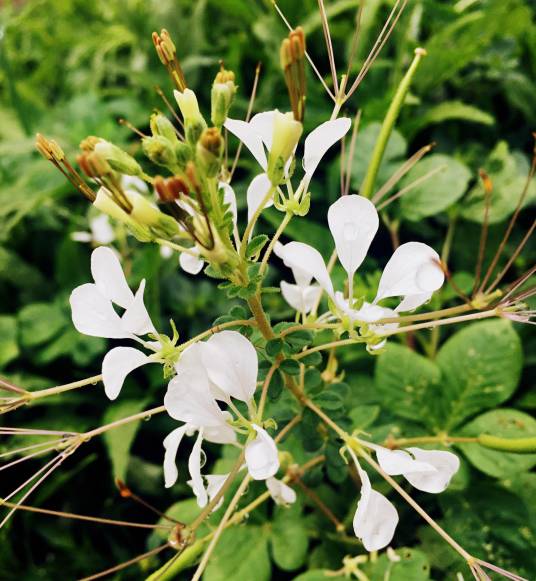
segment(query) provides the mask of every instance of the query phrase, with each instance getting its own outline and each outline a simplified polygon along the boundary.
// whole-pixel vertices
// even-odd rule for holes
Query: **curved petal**
[[[427,293],[422,293],[410,295],[405,296],[403,299],[395,309],[396,312],[406,312],[415,310],[418,307],[424,304],[430,300],[432,296],[433,292],[425,292]]]
[[[226,418],[210,392],[208,378],[204,369],[200,368],[185,368],[169,382],[167,391],[163,401],[169,415],[175,419],[197,426],[219,427],[226,423]]]
[[[237,440],[236,434],[232,427],[227,423],[223,423],[218,426],[208,426],[204,427],[204,439],[207,441],[218,444],[234,444]],[[222,413],[226,421],[232,421],[233,419],[230,413],[224,410]]]
[[[431,465],[435,468],[435,472],[420,472],[404,473],[404,477],[416,488],[425,492],[432,493],[439,493],[444,491],[448,486],[453,476],[458,470],[460,465],[459,458],[453,453],[446,451],[428,450],[412,447],[407,450],[414,456],[417,461],[424,462]]]
[[[188,460],[188,466],[191,479],[190,484],[197,499],[197,502],[200,507],[206,506],[208,499],[201,473],[201,468],[204,463],[204,453],[201,448],[203,437],[203,431],[199,430],[198,436],[195,442]]]
[[[273,477],[271,477],[266,479],[266,486],[272,498],[276,504],[285,506],[292,504],[296,501],[296,492],[284,482]]]
[[[361,497],[358,503],[353,522],[354,534],[362,541],[364,546],[367,551],[377,551],[389,545],[394,535],[395,530],[398,523],[398,514],[393,504],[384,496],[378,492],[372,489],[369,478],[366,472],[357,465],[358,471],[362,482]]]
[[[251,127],[260,138],[268,150],[271,150],[272,146],[274,128],[275,118],[278,111],[276,110],[275,110],[258,113],[252,117],[249,123]]]
[[[253,179],[248,187],[247,192],[248,222],[250,221],[255,213],[259,208],[271,188],[271,183],[266,173],[263,173],[258,175]],[[273,198],[271,198],[265,205],[263,209],[273,205]]]
[[[143,279],[130,306],[126,310],[121,319],[124,327],[127,331],[136,335],[142,335],[150,333],[156,334],[156,331],[153,325],[144,303],[144,299],[145,279]]]
[[[289,283],[285,281],[281,281],[280,285],[282,294],[287,303],[296,310],[301,313],[308,314],[317,302],[322,290],[322,288],[318,286],[301,286]]]
[[[310,285],[312,279],[312,275],[308,272],[296,266],[290,267],[293,273],[296,283],[300,286],[306,286]],[[274,247],[274,254],[284,261],[284,253],[285,245],[277,241]]]
[[[204,264],[204,260],[199,257],[199,252],[197,257],[185,252],[181,252],[179,259],[179,263],[182,269],[186,272],[193,275],[197,275],[203,268]]]
[[[228,205],[233,218],[234,223],[238,222],[237,221],[237,201],[235,192],[231,185],[225,182],[219,181],[218,187],[224,191],[223,199],[224,203]]]
[[[436,251],[427,245],[419,242],[410,242],[402,245],[397,248],[388,262],[381,277],[375,302],[387,297],[414,295],[433,292],[441,287],[444,281],[444,274],[439,264],[440,258]]]
[[[329,296],[334,297],[334,291],[332,283],[324,261],[320,253],[312,247],[303,243],[293,241],[283,246],[280,251],[280,255],[285,265],[293,270],[298,269],[302,272],[315,279],[326,292]]]
[[[230,474],[216,474],[214,475],[206,475],[205,478],[207,482],[206,490],[210,501],[216,496],[224,484]],[[213,507],[212,513],[220,508],[224,501],[224,496],[222,496],[218,503]]]
[[[95,249],[92,253],[91,258],[91,272],[96,285],[102,295],[123,308],[128,308],[134,299],[134,296],[128,285],[119,260],[115,252],[109,248],[104,246]]]
[[[351,126],[351,120],[348,118],[338,118],[340,119],[331,120],[323,123],[314,129],[305,139],[304,148],[303,167],[307,176],[310,178],[316,169],[322,158],[329,149],[347,133]]]
[[[163,443],[165,450],[163,468],[164,472],[165,486],[167,488],[171,487],[177,481],[178,475],[178,471],[176,465],[176,456],[183,437],[188,429],[188,425],[186,424],[177,428],[168,434],[164,440]]]
[[[76,329],[81,333],[92,336],[107,338],[132,338],[132,334],[126,331],[119,316],[115,311],[110,300],[100,292],[95,284],[88,283],[75,288],[70,295],[70,303],[73,323]]]
[[[381,446],[373,446],[379,463],[382,469],[389,475],[406,475],[406,473],[435,473],[437,469],[429,463],[416,460],[407,452],[403,450],[390,450]]]
[[[379,219],[377,210],[370,200],[358,195],[347,195],[340,198],[329,207],[328,214],[328,222],[330,230],[334,239],[339,260],[350,278],[355,273],[365,258],[379,225]]]
[[[256,438],[247,444],[245,450],[245,458],[248,471],[251,477],[256,480],[264,480],[275,475],[279,468],[279,461],[277,447],[272,437],[262,428],[254,424],[251,425],[257,433]]]
[[[258,359],[256,350],[250,341],[236,331],[222,331],[213,335],[204,345],[201,354],[204,365],[210,379],[220,390],[229,396],[248,403],[252,400],[256,387],[258,368]]]
[[[119,394],[121,390],[126,377],[129,373],[146,364],[153,362],[148,355],[134,348],[128,347],[116,347],[109,351],[105,356],[102,363],[102,368],[103,382],[106,395],[111,400],[115,400]]]
[[[224,124],[224,126],[227,130],[238,138],[249,150],[263,169],[266,170],[267,166],[267,158],[262,139],[259,135],[249,123],[244,121],[227,118]]]

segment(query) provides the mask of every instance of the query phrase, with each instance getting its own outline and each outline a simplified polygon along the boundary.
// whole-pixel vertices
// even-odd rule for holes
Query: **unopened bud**
[[[235,78],[234,72],[226,70],[222,67],[216,76],[212,87],[211,96],[211,119],[214,125],[218,128],[222,126],[226,119],[236,91],[236,86],[234,82]]]
[[[175,147],[175,154],[178,168],[184,171],[185,168],[188,162],[192,160],[193,155],[191,146],[184,142],[178,141]]]
[[[298,28],[290,32],[288,38],[284,39],[281,45],[280,52],[280,63],[284,73],[294,118],[298,121],[303,121],[306,94],[305,77],[305,56],[306,52],[305,43],[305,37],[302,27]]]
[[[155,136],[153,137],[146,137],[142,139],[142,148],[146,156],[157,165],[168,167],[174,167],[176,163],[175,149],[172,143],[164,137],[160,136]]]
[[[88,153],[94,151],[95,147],[99,142],[104,141],[100,138],[95,136],[88,136],[83,140],[81,141],[79,146],[80,148],[83,152]]]
[[[283,113],[275,111],[272,141],[272,146],[269,156],[267,173],[273,185],[278,185],[283,178],[285,165],[294,153],[303,130],[302,124],[295,120],[292,113]]]
[[[165,179],[158,175],[154,180],[154,186],[158,196],[161,201],[166,203],[173,202],[179,199],[183,196],[188,196],[189,192],[188,186],[182,178],[175,176]]]
[[[184,120],[186,136],[187,141],[191,144],[196,144],[202,133],[207,127],[204,119],[200,112],[197,99],[195,93],[189,89],[185,89],[183,92],[174,90],[174,95]]]
[[[123,174],[138,176],[144,175],[141,167],[135,159],[117,146],[105,140],[101,140],[94,145],[94,151],[105,159],[110,165],[112,169]]]
[[[42,134],[38,133],[36,136],[36,147],[43,157],[49,160],[61,161],[65,158],[65,154],[59,145],[54,140],[50,140],[44,137]]]
[[[105,158],[96,152],[94,151],[79,155],[77,158],[77,162],[82,170],[88,177],[95,178],[113,175],[112,168]]]
[[[221,156],[222,158],[224,143],[220,131],[214,127],[205,130],[198,141],[196,148],[196,156],[204,170],[207,177],[214,177],[218,174],[221,164]]]
[[[160,136],[164,137],[173,143],[176,141],[178,141],[176,131],[173,125],[168,118],[160,113],[153,113],[150,118],[150,125],[151,131],[153,136]]]

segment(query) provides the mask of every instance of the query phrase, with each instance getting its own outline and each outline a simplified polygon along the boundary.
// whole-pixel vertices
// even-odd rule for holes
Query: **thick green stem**
[[[360,194],[367,198],[371,198],[381,162],[389,139],[409,89],[412,80],[422,57],[426,54],[425,50],[418,47],[415,51],[415,56],[408,70],[402,80],[389,107],[374,148],[368,170],[361,188]]]
[[[536,453],[536,437],[520,438],[504,438],[486,434],[478,435],[477,442],[482,446],[494,450],[505,452],[528,454]]]
[[[264,338],[268,340],[273,339],[275,335],[263,309],[260,294],[256,294],[248,299],[248,304],[252,313],[256,320],[259,328]]]

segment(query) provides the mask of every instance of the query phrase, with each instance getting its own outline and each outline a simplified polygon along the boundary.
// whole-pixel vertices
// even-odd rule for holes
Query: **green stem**
[[[152,416],[166,411],[166,407],[162,405],[116,421],[99,427],[93,430],[81,434],[82,441],[86,441],[96,436],[121,426],[132,422],[151,418]]]
[[[268,261],[275,246],[275,245],[284,231],[286,227],[292,218],[294,214],[287,213],[276,231],[264,255],[262,262],[261,261],[260,274],[262,275],[264,274],[268,265]]]
[[[408,70],[399,85],[387,112],[374,148],[368,170],[361,188],[360,194],[367,198],[371,198],[381,162],[389,139],[409,89],[413,77],[422,58],[427,53],[421,47],[415,50],[415,56]]]
[[[183,550],[178,557],[176,555],[156,571],[146,578],[146,581],[169,581],[176,579],[177,575],[185,569],[193,565],[197,559],[202,554],[205,543],[205,537],[196,541],[190,546]]]
[[[248,223],[244,232],[241,243],[239,253],[241,258],[244,259],[245,258],[248,241],[251,233],[257,221],[260,216],[266,205],[273,195],[276,189],[276,186],[272,185],[268,191],[257,209]]]
[[[528,454],[536,453],[536,437],[520,438],[504,438],[486,434],[478,435],[477,442],[482,446],[494,450],[505,452]]]
[[[92,384],[94,385],[101,381],[102,381],[102,375],[97,375],[82,380],[33,392],[28,392],[22,397],[30,401],[31,401],[55,395]]]
[[[248,299],[248,304],[253,315],[264,338],[268,340],[273,339],[275,335],[263,309],[259,293]]]
[[[235,320],[214,326],[207,330],[201,333],[184,343],[178,346],[181,351],[182,351],[191,345],[203,339],[208,336],[212,335],[222,330],[230,327],[241,326],[255,326],[258,324],[254,321],[250,320]]]

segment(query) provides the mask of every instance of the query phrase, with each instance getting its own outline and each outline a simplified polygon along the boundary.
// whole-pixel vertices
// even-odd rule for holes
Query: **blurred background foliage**
[[[268,1],[218,0],[24,0],[0,3],[0,370],[3,377],[32,390],[99,374],[105,341],[79,335],[71,325],[68,298],[73,287],[88,280],[90,246],[72,240],[71,232],[87,229],[88,204],[33,150],[35,132],[55,138],[71,157],[83,137],[94,134],[118,143],[137,155],[140,146],[117,120],[122,116],[143,130],[153,109],[165,107],[153,88],[158,84],[170,95],[170,82],[153,49],[150,32],[166,27],[174,38],[189,85],[196,90],[206,112],[209,105],[210,86],[221,58],[236,73],[239,90],[231,115],[243,119],[257,63],[263,64],[255,110],[289,109],[279,62],[279,44],[287,32]],[[418,148],[434,141],[435,149],[405,179],[403,185],[441,165],[443,171],[388,208],[388,221],[400,224],[400,240],[419,239],[440,250],[450,219],[459,221],[448,262],[461,287],[470,290],[483,213],[483,193],[476,176],[483,166],[494,182],[488,247],[493,248],[500,239],[527,177],[536,126],[536,8],[532,0],[412,0],[382,53],[344,112],[350,116],[362,109],[361,127],[351,168],[351,189],[356,193],[363,178],[381,120],[415,47],[424,46],[429,53],[419,70],[380,170],[380,185]],[[426,332],[418,346],[395,345],[377,360],[355,348],[342,354],[349,389],[341,394],[354,428],[365,429],[381,439],[390,434],[415,435],[451,425],[448,413],[423,419],[429,384],[459,392],[466,376],[452,379],[449,364],[456,366],[479,337],[488,337],[480,352],[484,375],[502,374],[502,396],[486,402],[483,385],[472,385],[478,401],[458,428],[469,433],[491,423],[510,435],[535,433],[529,415],[536,405],[530,381],[534,366],[534,340],[525,329],[501,324],[501,328],[476,327],[454,334],[434,361],[424,360],[414,349],[434,359],[439,344],[453,332],[444,330],[432,345]],[[536,477],[528,472],[536,460],[497,453],[483,459],[469,446],[452,490],[438,499],[416,495],[462,544],[483,557],[528,575],[534,572],[534,499]],[[184,484],[169,491],[162,487],[162,439],[174,422],[159,416],[137,431],[118,432],[86,446],[30,498],[32,503],[83,513],[144,520],[151,516],[117,495],[113,476],[127,477],[131,487],[164,510],[189,492]],[[129,558],[157,541],[138,532],[20,513],[0,533],[0,580],[73,579]],[[210,580],[292,578],[309,568],[339,568],[343,555],[360,549],[325,532],[330,524],[301,502],[289,512],[263,508],[249,520],[257,535],[239,529],[225,536],[205,577]],[[180,273],[175,259],[163,260],[157,249],[131,244],[126,257],[133,284],[148,277],[148,304],[155,321],[174,318],[184,339],[202,330],[233,306],[210,280]],[[57,398],[6,418],[7,423],[81,431],[160,403],[164,388],[159,370],[147,370],[130,379],[119,401],[110,406],[99,386]],[[394,542],[403,558],[391,571],[391,580],[452,579],[461,566],[450,551],[400,501],[401,525]],[[314,180],[312,213],[292,223],[287,235],[312,243],[329,256],[332,243],[324,223],[327,206],[340,195],[338,156],[332,153]],[[288,21],[305,29],[310,53],[327,78],[328,66],[316,0],[280,1]],[[347,525],[355,505],[355,488],[335,461],[323,482],[320,474],[310,476],[310,483]],[[349,51],[358,0],[327,1],[337,62],[343,71]],[[353,75],[358,71],[393,3],[387,0],[368,0]],[[329,117],[330,101],[309,69],[306,131]],[[366,293],[391,251],[391,240],[385,228],[377,237],[361,285]],[[242,203],[254,163],[243,154],[235,186]],[[32,466],[2,477],[0,496],[11,489]],[[385,557],[364,569],[372,581],[383,578],[388,565]],[[529,223],[530,207],[519,222],[507,250],[511,252]],[[515,272],[523,272],[536,257],[534,246],[516,260]],[[271,312],[291,316],[277,294],[265,300]],[[506,401],[506,416],[486,418],[477,414]],[[139,579],[152,563],[143,563],[116,578]],[[194,510],[189,499],[171,509],[185,521]],[[448,287],[434,301],[434,307],[450,304],[455,296]],[[422,388],[413,399],[400,394],[412,379]],[[279,220],[275,211],[265,213],[266,232]],[[526,200],[531,207],[536,197],[534,184]],[[233,574],[238,557],[242,565],[238,576]],[[274,408],[284,422],[284,405]],[[298,455],[299,440],[288,444]],[[315,573],[305,573],[303,579],[316,580]],[[506,346],[493,340],[509,336]],[[2,441],[0,450],[14,444]]]

